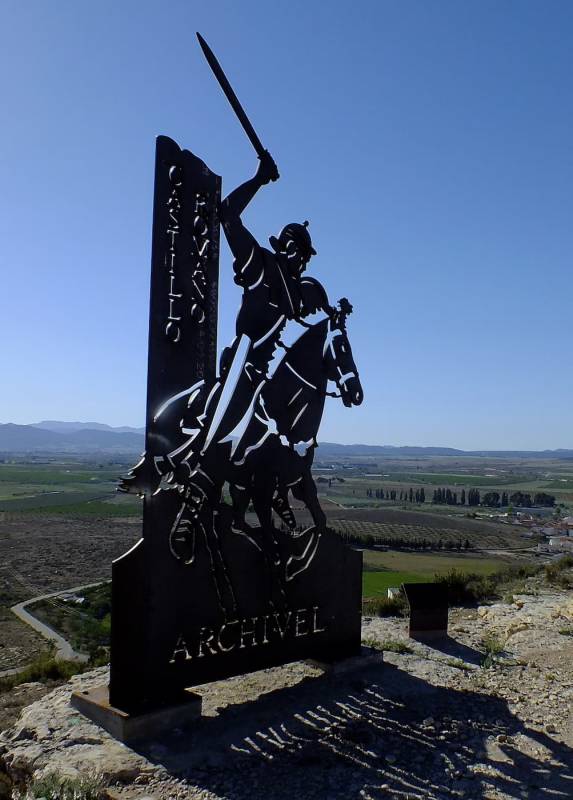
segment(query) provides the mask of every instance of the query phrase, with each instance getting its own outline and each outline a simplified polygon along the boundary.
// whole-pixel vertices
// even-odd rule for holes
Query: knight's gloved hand
[[[269,152],[266,149],[260,157],[259,155],[260,161],[257,171],[256,176],[261,185],[265,185],[272,181],[276,181],[280,177],[277,166]]]

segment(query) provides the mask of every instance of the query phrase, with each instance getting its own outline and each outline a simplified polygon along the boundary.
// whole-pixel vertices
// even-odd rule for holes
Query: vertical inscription
[[[193,218],[193,262],[191,278],[192,282],[191,314],[201,325],[205,319],[205,300],[207,285],[207,270],[208,262],[211,256],[211,241],[209,234],[210,199],[208,192],[198,192],[194,195]]]
[[[169,220],[166,232],[168,242],[167,251],[165,255],[165,265],[169,273],[168,316],[165,328],[165,334],[169,340],[175,343],[179,342],[181,337],[181,329],[179,325],[181,318],[178,312],[177,301],[182,299],[183,293],[177,291],[176,287],[177,277],[177,238],[181,232],[180,222],[181,204],[182,168],[176,165],[170,167],[169,172],[170,191],[167,203]]]
[[[176,343],[181,339],[182,306],[185,304],[184,295],[179,286],[178,271],[181,267],[179,256],[178,238],[181,233],[182,202],[181,198],[183,182],[182,178],[183,172],[180,166],[174,165],[169,168],[169,180],[170,190],[167,202],[168,216],[168,226],[166,230],[167,246],[164,263],[169,276],[168,314],[164,333],[171,342]],[[191,238],[192,242],[191,251],[181,255],[192,258],[189,266],[191,279],[190,283],[189,314],[199,324],[204,324],[206,317],[205,307],[208,281],[208,264],[211,257],[212,242],[209,235],[210,227],[210,194],[204,191],[193,194],[192,209]]]

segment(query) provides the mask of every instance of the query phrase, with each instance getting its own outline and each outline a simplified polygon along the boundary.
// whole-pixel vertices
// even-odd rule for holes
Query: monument
[[[269,240],[270,248],[261,246],[243,224],[241,213],[262,187],[280,178],[275,162],[262,145],[212,52],[199,36],[204,54],[255,148],[260,163],[254,176],[221,200],[221,180],[199,158],[162,135],[156,146],[145,454],[122,482],[119,489],[143,495],[143,537],[130,551],[113,563],[110,695],[74,700],[85,714],[100,718],[85,705],[102,704],[134,718],[183,703],[190,686],[307,657],[328,662],[360,652],[362,556],[328,530],[311,472],[326,396],[335,396],[348,407],[361,404],[363,394],[346,326],[352,307],[346,297],[331,305],[324,287],[305,271],[315,252],[306,221],[290,223]],[[234,341],[217,356],[218,282],[232,278],[242,291]],[[219,271],[220,226],[232,252],[234,264]],[[289,348],[281,338],[288,325],[301,333]]]

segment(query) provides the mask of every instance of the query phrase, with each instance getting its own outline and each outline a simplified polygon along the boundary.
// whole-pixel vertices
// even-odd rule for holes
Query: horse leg
[[[221,500],[222,485],[218,485],[212,494],[207,505],[202,507],[196,526],[202,531],[210,562],[212,575],[220,607],[226,621],[236,620],[238,612],[236,600],[228,569],[223,556],[219,529],[228,522],[222,513],[214,513]]]
[[[293,579],[308,568],[314,559],[321,536],[326,531],[326,517],[319,503],[315,485],[310,474],[310,469],[303,465],[301,480],[292,486],[293,495],[304,502],[311,514],[314,525],[305,532],[304,547],[299,554],[294,554],[287,560],[286,569],[286,578],[287,582]]]
[[[303,500],[307,506],[310,512],[317,530],[323,533],[326,529],[327,518],[319,502],[316,487],[311,475],[310,470],[305,467],[302,477],[301,486],[301,491],[303,495]]]
[[[295,498],[304,502],[312,517],[316,529],[321,533],[325,531],[327,522],[326,517],[320,505],[316,488],[311,472],[311,462],[297,454],[294,454],[293,459],[290,465],[293,473],[300,479],[292,485],[291,490]]]
[[[243,531],[247,526],[245,518],[251,496],[249,490],[245,487],[240,487],[236,484],[233,483],[229,485],[229,490],[232,502],[233,512],[233,526]]]
[[[270,592],[273,604],[278,607],[284,607],[286,603],[286,597],[280,569],[280,554],[275,536],[272,514],[272,502],[276,481],[275,474],[260,469],[254,476],[253,504],[262,529],[263,554],[269,571],[270,584]]]
[[[293,451],[282,444],[275,448],[274,462],[277,475],[277,485],[272,504],[274,510],[290,531],[294,531],[296,527],[296,519],[289,502],[289,476],[292,472],[291,465]]]

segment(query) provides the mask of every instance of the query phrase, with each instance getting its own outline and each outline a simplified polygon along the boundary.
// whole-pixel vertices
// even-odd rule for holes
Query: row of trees
[[[401,490],[398,498],[397,494],[397,490],[390,490],[385,492],[384,489],[378,489],[374,490],[370,489],[366,489],[366,496],[370,498],[393,500],[406,501],[420,503],[425,503],[425,492],[424,488],[416,489],[415,492],[411,486],[409,490]]]
[[[489,492],[485,494],[482,500],[482,505],[490,507],[505,507],[509,506],[520,507],[553,507],[555,504],[555,496],[542,492],[535,493],[532,500],[531,494],[518,491],[508,496],[507,492],[503,492],[501,495],[497,492]]]
[[[468,490],[461,489],[460,494],[448,488],[439,488],[434,490],[431,504],[448,505],[466,505],[471,507],[482,506],[494,508],[505,507],[553,507],[555,503],[555,496],[542,492],[535,493],[532,500],[531,494],[518,491],[514,492],[510,495],[505,491],[500,494],[494,491],[484,493],[483,498],[478,489],[472,488]],[[366,497],[384,500],[421,503],[425,503],[425,492],[423,488],[414,490],[411,486],[409,490],[400,490],[398,497],[398,490],[366,489]]]
[[[467,495],[465,489],[462,489],[458,498],[458,493],[449,489],[442,488],[434,490],[432,501],[433,504],[460,505],[476,506],[480,505],[480,494],[479,490],[473,488],[468,490]]]

